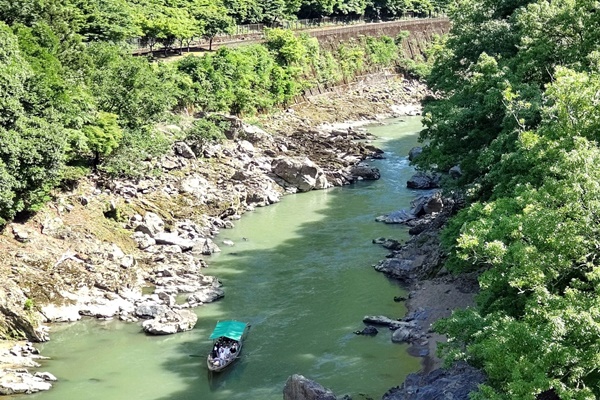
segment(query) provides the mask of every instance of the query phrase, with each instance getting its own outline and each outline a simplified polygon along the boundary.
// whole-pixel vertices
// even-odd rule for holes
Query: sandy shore
[[[420,345],[413,345],[409,352],[418,357],[425,353],[422,364],[423,372],[427,373],[442,366],[442,361],[437,355],[438,342],[446,342],[446,337],[431,330],[432,323],[440,319],[450,316],[453,309],[463,309],[473,305],[478,286],[476,276],[471,274],[457,276],[447,275],[417,282],[410,289],[410,296],[406,304],[409,313],[418,312],[425,316],[419,323],[424,332],[427,332],[427,343]]]

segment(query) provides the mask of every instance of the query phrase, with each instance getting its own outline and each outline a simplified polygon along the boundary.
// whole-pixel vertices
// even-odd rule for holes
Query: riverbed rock
[[[362,321],[366,324],[381,325],[389,327],[391,329],[396,329],[407,326],[405,322],[392,319],[388,317],[384,316],[365,316]]]
[[[205,255],[210,255],[214,253],[220,252],[221,250],[216,243],[209,238],[205,238],[197,242],[196,242],[192,249],[192,254]]]
[[[301,193],[315,189],[322,189],[327,187],[328,183],[325,175],[322,169],[313,162],[307,158],[289,158],[285,157],[274,160],[272,164],[272,172],[284,181],[289,186],[297,188]]]
[[[188,303],[193,304],[197,304],[208,303],[213,302],[223,297],[224,297],[224,292],[222,288],[216,287],[208,286],[210,287],[205,287],[189,295],[187,299]]]
[[[458,362],[449,369],[436,369],[427,374],[419,373],[413,373],[408,375],[403,385],[389,390],[382,398],[382,400],[427,400],[438,399],[469,400],[469,393],[477,390],[478,385],[484,383],[486,379],[485,375],[479,370],[463,362]]]
[[[374,336],[378,334],[378,331],[376,327],[369,325],[360,330],[353,332],[358,335],[361,335]]]
[[[403,210],[405,209],[401,210],[395,211],[388,214],[376,217],[376,222],[383,222],[387,224],[404,224],[417,218],[417,216],[409,210]]]
[[[356,177],[360,179],[367,180],[376,180],[380,179],[381,175],[379,169],[377,168],[366,165],[360,165],[351,169],[351,174]]]
[[[163,315],[170,309],[165,305],[154,300],[149,299],[139,304],[138,304],[134,311],[135,315],[140,318],[152,319],[156,319],[158,316]]]
[[[317,382],[308,379],[302,375],[294,374],[288,378],[284,386],[283,395],[284,400],[337,400],[337,398],[331,390],[325,388]]]
[[[174,310],[169,310],[157,316],[153,319],[142,321],[142,327],[145,333],[156,335],[164,335],[187,331],[193,329],[197,321],[197,316],[193,311],[184,309],[176,311]]]
[[[418,156],[422,153],[423,149],[423,148],[419,146],[414,146],[416,147],[411,148],[408,154],[408,157],[409,161],[413,161],[417,159]]]
[[[436,174],[429,174],[422,171],[419,171],[410,178],[407,182],[407,187],[413,189],[419,189],[423,190],[437,188],[439,187],[440,180],[440,176]]]
[[[30,394],[49,390],[52,388],[52,384],[43,377],[34,375],[30,373],[25,369],[8,369],[3,371],[2,376],[0,376],[0,395]]]
[[[45,317],[45,322],[72,322],[77,321],[81,319],[81,314],[79,313],[80,307],[76,304],[67,304],[59,305],[52,303],[41,305],[40,313]]]

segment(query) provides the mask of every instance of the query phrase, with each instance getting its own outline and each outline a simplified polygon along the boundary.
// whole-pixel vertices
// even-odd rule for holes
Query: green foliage
[[[340,45],[337,49],[337,58],[339,61],[339,67],[344,78],[348,79],[353,77],[361,72],[364,66],[366,55],[365,49],[356,42],[349,42]]]
[[[141,177],[150,174],[158,173],[159,169],[151,160],[155,159],[166,153],[171,147],[172,141],[167,137],[163,133],[149,127],[141,127],[134,129],[129,129],[125,130],[120,146],[98,167],[99,170],[112,176]]]
[[[474,195],[472,204],[447,224],[442,236],[443,245],[449,254],[447,267],[455,272],[480,271],[479,281],[481,289],[476,308],[455,313],[435,327],[451,339],[443,350],[448,360],[464,359],[484,369],[490,380],[473,399],[534,399],[542,392],[553,390],[561,399],[590,399],[600,397],[600,375],[597,371],[600,340],[600,307],[598,294],[600,270],[597,254],[600,243],[600,150],[597,145],[600,116],[597,105],[600,86],[597,57],[600,39],[593,25],[598,23],[597,4],[589,1],[556,2],[516,0],[483,3],[468,0],[457,4],[453,12],[453,30],[444,50],[439,51],[429,79],[431,87],[443,94],[442,99],[427,104],[426,128],[421,138],[429,142],[418,162],[423,169],[435,164],[443,170],[459,163],[464,173],[462,181]]]
[[[225,131],[228,127],[226,122],[222,121],[218,116],[211,117],[210,115],[204,118],[195,120],[190,128],[185,131],[185,141],[191,143],[195,146],[201,148],[205,145],[215,142],[219,142],[225,139]]]
[[[305,56],[307,50],[301,39],[297,37],[293,31],[276,28],[277,29],[267,29],[264,34],[265,36],[265,46],[273,53],[276,60],[281,66],[288,66],[298,64]]]
[[[98,110],[118,115],[120,120],[127,126],[134,128],[162,119],[166,112],[176,105],[178,101],[173,94],[172,83],[161,79],[160,72],[161,68],[169,68],[149,63],[146,59],[132,56],[126,53],[122,47],[103,43],[96,43],[88,46],[82,57],[87,60],[85,79],[92,94],[96,99]]]
[[[366,48],[369,60],[372,64],[382,66],[389,66],[398,58],[398,49],[392,38],[386,36],[376,37],[369,37],[371,36],[365,38],[366,44]]]
[[[107,156],[118,146],[123,134],[122,130],[117,122],[118,116],[114,114],[104,112],[100,112],[96,120],[93,124],[84,126],[82,130],[86,140],[86,146],[95,156],[97,163],[101,156]]]
[[[29,298],[27,298],[24,303],[23,309],[28,311],[33,310],[35,304],[34,303],[33,299]]]

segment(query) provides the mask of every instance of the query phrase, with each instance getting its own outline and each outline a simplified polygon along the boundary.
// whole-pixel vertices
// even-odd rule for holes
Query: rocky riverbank
[[[147,334],[169,334],[193,328],[197,317],[190,309],[225,296],[217,277],[205,275],[205,257],[232,243],[216,243],[212,240],[220,230],[229,228],[246,212],[275,203],[285,194],[350,184],[360,179],[376,179],[379,174],[364,161],[380,155],[380,151],[368,144],[369,137],[358,125],[381,118],[418,112],[418,103],[428,91],[416,82],[399,80],[394,77],[380,77],[378,83],[364,82],[348,89],[345,93],[320,96],[275,115],[258,119],[253,126],[233,117],[223,117],[229,124],[226,141],[220,144],[200,147],[190,143],[176,142],[171,152],[160,159],[143,161],[149,170],[160,172],[135,180],[113,180],[99,175],[75,183],[61,192],[42,210],[27,220],[13,222],[0,234],[0,272],[5,278],[0,284],[0,333],[2,337],[29,340],[15,347],[15,343],[6,341],[0,356],[0,394],[29,393],[50,388],[53,377],[48,373],[33,373],[39,356],[31,342],[49,340],[53,324],[89,317],[105,319],[116,318],[141,325]],[[167,133],[182,130],[181,124],[161,127]]]

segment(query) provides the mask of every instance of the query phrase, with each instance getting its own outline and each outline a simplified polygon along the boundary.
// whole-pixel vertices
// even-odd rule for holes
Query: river
[[[197,308],[198,323],[192,331],[170,336],[145,336],[138,324],[90,320],[52,326],[50,342],[39,345],[43,355],[51,357],[42,367],[60,378],[52,390],[18,399],[53,400],[57,399],[116,400],[132,399],[149,400],[281,400],[286,378],[295,373],[314,379],[340,396],[346,394],[355,399],[380,398],[386,390],[401,383],[407,374],[419,370],[421,360],[407,355],[407,345],[392,344],[388,329],[381,328],[376,337],[358,336],[352,332],[363,328],[362,318],[366,315],[384,315],[395,318],[403,317],[406,309],[392,298],[406,294],[398,285],[371,267],[388,252],[370,241],[378,237],[405,239],[408,235],[405,227],[374,222],[376,216],[409,206],[416,193],[406,188],[406,181],[413,172],[405,155],[415,145],[421,125],[419,117],[408,117],[368,128],[380,138],[374,143],[386,151],[386,159],[370,162],[381,170],[382,179],[348,186],[284,197],[280,203],[248,213],[230,230],[223,230],[215,240],[224,251],[209,258],[205,274],[217,276],[223,283],[226,295],[222,300]],[[217,320],[238,319],[252,324],[241,357],[229,370],[210,376],[205,365],[205,355],[211,347],[208,337]],[[236,244],[230,248],[221,244],[226,238]]]

